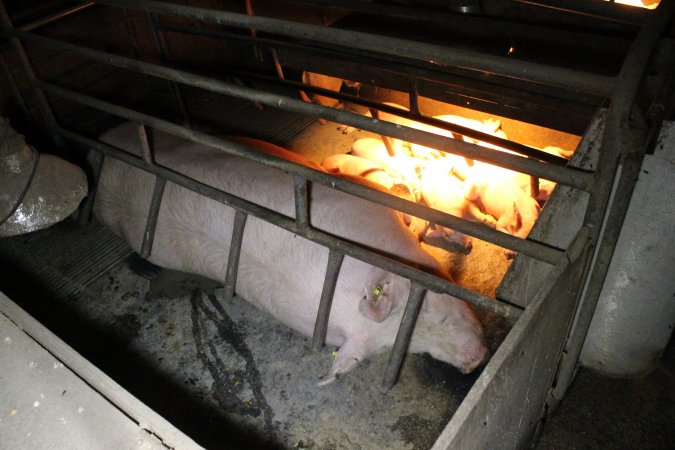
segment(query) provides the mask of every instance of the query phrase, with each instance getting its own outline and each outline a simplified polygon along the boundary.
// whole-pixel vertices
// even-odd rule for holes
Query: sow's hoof
[[[128,261],[129,267],[133,273],[141,277],[151,281],[157,279],[161,273],[162,268],[140,257],[138,254],[135,253],[129,257]]]

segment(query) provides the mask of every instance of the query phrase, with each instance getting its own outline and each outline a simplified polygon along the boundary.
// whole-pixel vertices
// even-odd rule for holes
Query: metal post
[[[412,281],[410,291],[405,309],[393,347],[387,367],[381,389],[383,393],[388,392],[395,384],[411,339],[413,331],[426,291],[424,287],[416,281]]]
[[[330,249],[329,256],[323,288],[313,334],[312,345],[314,350],[320,350],[324,343],[327,333],[328,324],[334,293],[342,262],[344,258],[344,254]]]
[[[234,295],[238,268],[246,222],[249,215],[238,209],[235,214],[231,241],[224,285],[224,297],[227,302],[232,299]]]
[[[157,176],[155,182],[154,188],[145,228],[140,254],[142,258],[147,259],[151,253],[160,208],[164,192],[166,181],[164,178]]]
[[[309,221],[308,187],[308,183],[307,180],[297,175],[294,175],[294,184],[295,206],[296,221],[298,228],[303,229],[307,228]]]

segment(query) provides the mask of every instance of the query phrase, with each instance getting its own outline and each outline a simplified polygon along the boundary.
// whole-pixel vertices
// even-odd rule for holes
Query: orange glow
[[[661,0],[614,0],[614,3],[626,5],[630,6],[643,8],[652,10],[656,8],[659,4]],[[605,0],[610,1],[612,0]]]

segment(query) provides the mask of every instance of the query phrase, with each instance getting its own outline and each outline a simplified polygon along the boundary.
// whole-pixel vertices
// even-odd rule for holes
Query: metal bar
[[[215,79],[107,53],[15,30],[5,30],[29,42],[34,42],[50,47],[74,52],[96,61],[176,81],[196,87],[264,104],[302,114],[311,115],[404,140],[414,142],[468,158],[474,159],[543,178],[584,190],[591,190],[591,174],[581,170],[544,164],[535,160],[480,146],[384,121],[380,121],[356,114],[302,101],[276,94],[264,92]]]
[[[237,275],[246,222],[249,215],[238,209],[235,214],[232,235],[224,285],[224,298],[227,302],[232,299],[234,295]]]
[[[143,239],[140,254],[142,258],[147,259],[151,253],[157,222],[165,187],[166,180],[158,176],[155,181],[150,207],[143,236]]]
[[[382,205],[387,206],[429,221],[438,225],[449,227],[461,232],[532,257],[538,260],[553,264],[563,255],[561,250],[538,242],[521,239],[477,223],[471,222],[417,203],[411,202],[378,190],[371,189],[348,180],[330,175],[290,161],[253,150],[245,146],[176,125],[166,121],[62,88],[42,81],[36,82],[44,89],[59,96],[120,116],[133,121],[140,121],[171,134],[233,154],[247,158],[292,174],[301,176],[311,181],[320,183]]]
[[[78,222],[82,225],[89,223],[91,221],[93,206],[94,205],[98,188],[98,183],[103,165],[104,161],[104,154],[100,152],[92,152],[88,157],[88,161],[91,167],[91,180],[87,197],[82,202],[79,209]]]
[[[386,393],[393,387],[396,382],[406,353],[411,339],[416,320],[422,305],[426,290],[423,286],[413,281],[411,287],[405,309],[390,356],[381,388],[382,393]]]
[[[165,39],[158,25],[158,19],[156,14],[149,12],[147,13],[153,38],[159,54],[161,63],[168,63],[169,59],[169,54]],[[170,88],[173,100],[181,115],[184,123],[189,125],[189,118],[182,94],[180,88],[175,81],[171,80],[170,83]]]
[[[68,17],[77,13],[82,12],[96,5],[94,1],[84,2],[84,3],[72,6],[63,10],[43,17],[23,25],[18,28],[24,31],[32,31],[36,29]]]
[[[294,175],[294,184],[295,206],[295,214],[297,226],[301,229],[306,228],[309,224],[309,215],[308,192],[308,184],[307,180],[297,175]]]
[[[653,52],[675,15],[675,0],[663,0],[638,35],[624,63],[619,77],[621,81],[614,94],[608,111],[598,164],[598,169],[594,175],[598,190],[592,193],[584,221],[593,231],[592,239],[596,244],[585,282],[585,287],[577,308],[577,314],[566,345],[565,357],[560,364],[555,396],[561,399],[574,376],[578,359],[619,237],[621,228],[639,172],[645,149],[643,131],[630,126],[631,112],[641,81]]]
[[[442,25],[452,30],[474,35],[477,30],[486,30],[503,36],[533,38],[556,43],[563,42],[573,45],[596,48],[606,50],[621,51],[626,50],[631,42],[627,39],[618,37],[598,35],[576,30],[548,27],[530,23],[519,22],[484,16],[475,16],[467,14],[454,14],[433,9],[426,9],[420,4],[407,7],[401,4],[381,4],[370,2],[342,0],[291,0],[295,4],[318,5],[324,8],[332,8],[364,13],[380,17],[392,17],[415,21]],[[289,3],[289,0],[277,0],[276,3]],[[452,2],[448,2],[448,7],[452,9]]]
[[[375,253],[370,250],[310,227],[306,229],[298,229],[295,221],[277,212],[237,197],[160,166],[147,167],[140,157],[58,126],[54,131],[68,139],[116,158],[126,163],[139,168],[199,194],[272,223],[290,232],[310,240],[332,250],[340,252],[403,277],[416,280],[427,288],[440,293],[446,293],[482,309],[490,311],[503,317],[517,319],[524,309],[474,292],[386,255]],[[231,142],[233,152],[240,147]]]
[[[410,113],[417,117],[422,115],[419,109],[419,96],[417,80],[416,78],[409,78],[409,105]]]
[[[15,37],[8,36],[8,39],[18,58],[19,64],[27,79],[34,94],[48,128],[52,129],[58,124],[45,95],[40,88],[33,83],[37,78],[30,62],[21,42]],[[12,30],[13,27],[3,3],[0,0],[0,26],[6,32]],[[53,135],[54,142],[60,147],[64,148],[64,143],[59,135]]]
[[[641,8],[637,8],[612,2],[598,1],[558,0],[516,0],[517,2],[554,10],[591,17],[605,21],[618,22],[633,25],[643,25],[648,17],[649,11]]]
[[[4,73],[11,92],[15,100],[27,119],[29,118],[29,113],[25,101],[21,92],[17,85],[16,80],[8,66],[2,53],[0,51],[0,69]]]
[[[153,157],[149,144],[145,128],[145,125],[141,122],[137,122],[137,135],[140,143],[142,156],[144,161],[146,165],[150,166],[154,164]]]
[[[429,44],[351,31],[298,23],[284,20],[192,7],[153,1],[101,0],[97,3],[164,14],[171,14],[198,20],[213,21],[221,25],[245,28],[255,28],[259,31],[263,31],[301,39],[314,41],[393,56],[428,62],[438,65],[446,65],[526,80],[537,83],[549,84],[577,91],[606,95],[611,94],[614,78],[524,61],[518,61],[507,58],[460,49],[449,49],[439,45]]]
[[[344,254],[340,252],[331,249],[329,252],[329,257],[319,306],[313,334],[312,343],[313,349],[317,351],[321,349],[324,344],[327,333],[330,312],[336,285],[342,263],[344,258]]]

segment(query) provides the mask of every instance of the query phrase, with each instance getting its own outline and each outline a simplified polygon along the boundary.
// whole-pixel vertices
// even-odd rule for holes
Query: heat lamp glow
[[[548,180],[534,180],[539,186],[533,190],[532,177],[493,165],[442,152],[438,150],[413,143],[392,139],[388,142],[370,137],[355,140],[350,153],[328,156],[321,165],[330,172],[361,177],[392,191],[402,197],[470,221],[482,223],[503,232],[523,238],[527,237],[538,217],[541,206],[548,198],[556,184]],[[420,239],[430,244],[450,249],[472,247],[470,238],[454,230],[406,217],[407,222]],[[441,114],[434,118],[504,139],[509,138],[501,128],[501,122],[495,119],[475,120],[456,115]],[[453,138],[453,132],[382,112],[378,118],[406,126]],[[505,152],[513,152],[489,143],[462,136],[464,141]],[[541,150],[566,158],[572,154],[556,147],[546,147]],[[406,109],[399,105],[388,102],[389,106]]]
[[[660,4],[660,0],[605,0],[619,4],[620,4],[648,9],[654,9]]]

